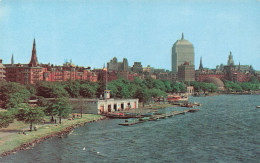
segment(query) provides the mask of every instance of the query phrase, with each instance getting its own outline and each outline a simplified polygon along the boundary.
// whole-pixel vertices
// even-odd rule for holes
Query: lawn
[[[67,128],[68,127],[78,124],[80,124],[95,120],[97,120],[102,117],[99,115],[87,114],[83,114],[83,118],[75,118],[74,120],[62,119],[62,124],[39,124],[37,125],[38,127],[37,131],[25,131],[26,135],[21,133],[24,130],[28,130],[29,128],[29,124],[25,124],[21,122],[14,121],[8,128],[0,129],[0,155],[5,152],[12,150],[24,144],[32,141],[52,134],[63,130]]]

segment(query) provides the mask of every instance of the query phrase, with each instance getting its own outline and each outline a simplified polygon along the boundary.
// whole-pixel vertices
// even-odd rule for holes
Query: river
[[[20,151],[14,154],[0,158],[0,162],[10,163],[41,162],[124,162],[225,162],[229,163],[234,162],[259,162],[260,158],[260,109],[255,107],[260,105],[260,95],[218,95],[220,96],[196,97],[190,97],[190,101],[201,103],[200,111],[193,113],[188,113],[157,121],[151,121],[131,126],[123,126],[117,125],[125,121],[118,119],[108,119],[88,124],[82,127],[75,129],[73,132],[62,138],[54,137],[38,144],[29,150]],[[182,110],[187,108],[174,107],[176,108],[166,108],[165,111]]]

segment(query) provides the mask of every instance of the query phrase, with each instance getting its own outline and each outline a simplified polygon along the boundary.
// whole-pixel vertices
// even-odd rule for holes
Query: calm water
[[[147,122],[128,127],[124,126],[117,125],[125,120],[105,120],[94,123],[87,124],[86,126],[78,128],[71,134],[63,138],[53,138],[36,145],[32,150],[20,151],[17,153],[0,159],[0,162],[98,162],[194,162],[259,162],[260,158],[260,109],[255,108],[260,104],[260,95],[220,95],[222,96],[200,97],[191,97],[190,100],[204,104],[200,108],[199,112],[175,116],[171,118]],[[168,108],[164,111],[183,110],[183,108]]]

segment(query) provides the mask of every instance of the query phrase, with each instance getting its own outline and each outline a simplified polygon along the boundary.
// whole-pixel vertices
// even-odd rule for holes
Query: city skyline
[[[260,13],[258,9],[260,4],[258,0],[252,0],[248,2],[240,1],[227,1],[213,2],[200,0],[195,2],[189,1],[159,1],[139,1],[137,2],[129,0],[123,2],[115,0],[111,1],[83,1],[81,0],[76,2],[69,0],[44,1],[40,0],[36,2],[26,0],[22,2],[18,0],[10,1],[2,0],[0,3],[0,56],[4,63],[10,63],[12,54],[14,54],[14,59],[15,63],[29,63],[33,39],[36,38],[37,54],[39,63],[48,63],[62,65],[66,59],[71,59],[76,65],[94,68],[101,68],[106,63],[114,57],[116,57],[120,60],[127,58],[130,67],[136,62],[141,62],[143,66],[151,65],[153,67],[158,68],[171,69],[171,49],[175,41],[180,39],[183,31],[185,39],[189,40],[194,45],[195,57],[195,68],[198,69],[200,57],[202,57],[204,67],[215,68],[216,65],[227,64],[229,52],[232,51],[233,57],[235,64],[252,65],[254,69],[260,70],[260,65],[256,63],[260,60],[259,23]]]

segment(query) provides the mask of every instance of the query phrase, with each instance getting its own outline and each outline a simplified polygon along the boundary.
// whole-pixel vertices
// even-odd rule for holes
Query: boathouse
[[[129,108],[134,109],[138,108],[139,102],[138,104],[139,100],[137,99],[116,99],[110,98],[110,92],[109,90],[105,90],[104,94],[104,98],[95,99],[71,98],[70,101],[73,107],[73,110],[76,112],[80,111],[82,108],[83,113],[90,114],[101,114],[113,112],[117,111],[121,111],[131,109]]]

